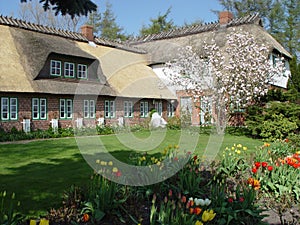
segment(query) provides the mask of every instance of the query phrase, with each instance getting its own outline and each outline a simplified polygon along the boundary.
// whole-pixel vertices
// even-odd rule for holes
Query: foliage
[[[95,11],[97,9],[97,5],[96,5],[90,0],[77,0],[72,2],[72,4],[63,0],[40,0],[40,4],[41,2],[45,11],[50,9],[50,5],[54,11],[55,9],[55,15],[57,15],[60,13],[63,15],[69,14],[73,19],[76,16],[87,16],[89,12]],[[27,2],[27,0],[21,0],[21,2]]]
[[[93,26],[93,32],[94,34],[98,34],[98,35],[100,34],[101,18],[101,14],[98,10],[97,8],[97,10],[90,13],[89,13],[87,22],[85,23],[92,26]]]
[[[295,151],[287,142],[279,142],[274,144],[265,143],[260,149],[259,154],[254,159],[254,163],[252,169],[252,176],[258,179],[260,183],[260,196],[264,199],[263,204],[267,207],[277,212],[283,225],[283,213],[299,202],[300,198],[300,176],[299,172],[300,164],[300,158],[298,153],[291,153]]]
[[[168,31],[175,28],[175,27],[172,20],[169,20],[168,22],[167,18],[171,11],[171,8],[169,8],[166,12],[165,14],[161,15],[159,13],[158,17],[154,19],[150,19],[151,23],[148,27],[143,25],[143,26],[140,30],[140,35],[142,36],[147,35],[154,34],[166,31]]]
[[[295,131],[298,127],[296,123],[291,121],[287,118],[285,118],[283,114],[275,115],[277,114],[272,114],[270,120],[264,121],[262,125],[261,130],[260,136],[266,140],[270,141],[274,141],[278,139],[283,139]]]
[[[127,39],[126,35],[122,34],[123,28],[117,25],[116,20],[116,18],[111,8],[112,8],[112,5],[108,2],[106,2],[106,10],[103,12],[101,20],[99,22],[99,30],[102,38],[114,40],[125,40]]]
[[[121,204],[125,202],[128,196],[125,189],[120,185],[114,182],[109,180],[101,175],[97,174],[94,174],[91,180],[91,183],[88,192],[88,196],[83,208],[82,211],[83,214],[90,214],[91,219],[94,223],[98,223],[102,220],[105,215],[110,215],[115,214],[119,216],[120,220],[122,220],[120,214],[120,210]],[[111,171],[118,176],[118,171]]]
[[[234,177],[242,177],[242,173],[246,170],[248,166],[246,162],[246,153],[248,148],[245,146],[240,145],[242,144],[235,144],[231,147],[226,147],[221,154],[221,158],[220,162],[215,166],[217,167],[215,176],[220,180],[226,181],[227,178]]]
[[[75,224],[81,222],[83,218],[81,211],[83,204],[84,199],[85,199],[83,190],[80,188],[75,186],[71,186],[69,189],[64,192],[63,197],[62,203],[62,207],[61,207],[57,209],[52,208],[49,212],[47,216],[48,217],[50,222],[61,224]]]
[[[212,198],[211,199],[212,203],[211,207],[215,208],[217,224],[223,225],[224,224],[231,224],[233,225],[246,224],[250,225],[255,224],[267,224],[262,221],[264,217],[262,214],[263,210],[256,202],[257,191],[253,188],[244,184],[237,184],[234,190],[227,192],[228,187],[224,184],[217,182],[211,186],[212,190],[211,194]]]
[[[300,12],[300,5],[299,1],[295,0],[261,0],[257,1],[247,0],[219,0],[219,3],[227,10],[231,11],[234,15],[238,17],[246,15],[250,13],[257,13],[261,16],[268,31],[288,49],[291,54],[296,55],[299,51],[299,47],[298,45],[300,36],[299,35],[299,29],[298,24]]]
[[[246,115],[246,125],[249,130],[252,136],[265,139],[270,141],[278,139],[284,139],[298,130],[300,126],[300,106],[294,103],[286,102],[269,102],[265,107],[254,105],[247,108]]]
[[[15,193],[12,193],[11,198],[7,200],[8,194],[6,191],[2,191],[1,193],[0,191],[0,224],[3,225],[16,225],[22,222],[25,218],[25,216],[20,213],[16,211],[16,208],[20,206],[20,202],[15,203]]]

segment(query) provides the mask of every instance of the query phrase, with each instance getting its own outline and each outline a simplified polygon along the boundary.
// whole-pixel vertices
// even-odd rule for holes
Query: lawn
[[[84,143],[84,138],[70,138],[42,140],[4,144],[0,144],[0,191],[5,190],[16,193],[16,199],[21,202],[20,212],[28,215],[37,216],[46,213],[51,207],[56,208],[61,205],[61,199],[63,192],[71,187],[71,185],[81,186],[85,186],[89,183],[89,178],[92,174],[93,170],[85,161],[77,144],[89,146],[89,138]],[[101,140],[101,144],[115,157],[127,163],[129,155],[133,152],[132,149],[139,149],[139,146],[132,146],[135,138],[142,142],[143,146],[147,146],[148,153],[154,153],[162,150],[167,146],[171,144],[176,144],[187,146],[191,143],[190,139],[195,140],[194,134],[184,135],[179,131],[169,131],[166,133],[152,133],[145,131],[134,133],[134,136],[120,135],[110,135],[93,137],[94,139]],[[225,135],[222,144],[221,149],[240,143],[248,147],[250,151],[255,151],[257,146],[261,145],[263,141],[251,139],[243,136],[235,136]],[[208,135],[201,135],[197,141],[196,152],[200,153],[206,149],[210,136]],[[161,138],[159,144],[155,143],[156,138]]]

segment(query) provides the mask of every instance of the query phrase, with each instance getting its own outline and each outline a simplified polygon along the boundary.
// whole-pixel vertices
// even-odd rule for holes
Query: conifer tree
[[[150,25],[146,26],[143,25],[143,26],[140,31],[140,34],[141,36],[146,35],[158,33],[165,31],[168,31],[176,27],[173,23],[173,21],[171,20],[167,20],[167,18],[171,11],[171,8],[169,8],[165,14],[161,15],[159,14],[157,18],[153,19],[150,19],[151,23]]]

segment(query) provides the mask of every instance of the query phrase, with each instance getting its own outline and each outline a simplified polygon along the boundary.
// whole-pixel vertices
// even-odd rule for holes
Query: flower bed
[[[300,193],[299,153],[285,141],[278,141],[271,144],[266,143],[255,151],[250,152],[246,146],[239,144],[225,148],[220,154],[219,159],[209,163],[199,155],[193,155],[189,152],[182,150],[176,145],[170,145],[159,153],[154,155],[148,154],[134,154],[129,157],[132,165],[149,167],[154,164],[156,169],[150,174],[143,174],[143,178],[147,179],[149,175],[158,176],[172,168],[181,168],[177,173],[162,182],[144,186],[133,186],[123,185],[112,181],[98,174],[113,176],[123,182],[133,177],[123,171],[112,161],[106,161],[98,158],[95,163],[98,167],[97,171],[93,174],[88,188],[72,186],[69,190],[65,192],[62,206],[57,209],[51,209],[45,217],[51,224],[134,224],[146,225],[167,224],[189,225],[216,224],[220,225],[227,224],[266,224],[266,210],[273,210],[281,224],[297,224],[299,219],[295,213],[287,220],[284,216],[290,209],[299,203]]]

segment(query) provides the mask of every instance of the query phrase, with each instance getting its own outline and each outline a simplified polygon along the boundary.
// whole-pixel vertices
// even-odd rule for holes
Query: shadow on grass
[[[32,162],[26,165],[19,166],[19,167],[14,166],[5,169],[10,170],[9,174],[0,174],[0,191],[5,190],[9,193],[15,192],[16,196],[16,200],[21,202],[20,208],[17,210],[26,215],[35,217],[46,214],[51,208],[58,208],[62,206],[62,199],[64,191],[68,190],[73,185],[85,188],[89,185],[90,178],[93,173],[93,169],[89,166],[80,153],[75,153],[65,158],[55,158],[55,155],[51,155],[46,161],[40,162]],[[119,150],[112,153],[117,159],[127,162],[132,151]],[[103,153],[99,153],[94,157],[101,158]],[[20,158],[14,160],[22,160],[21,156]],[[40,157],[44,157],[41,155],[36,158]]]

